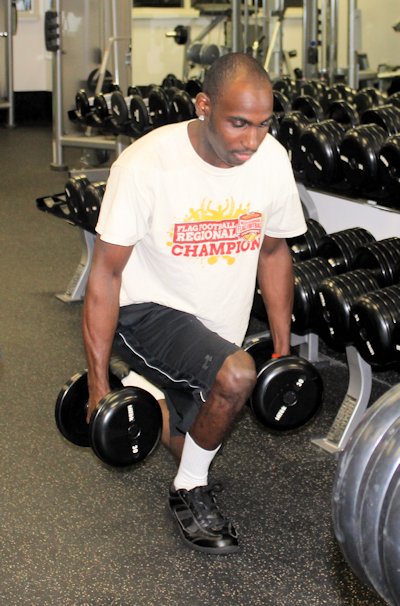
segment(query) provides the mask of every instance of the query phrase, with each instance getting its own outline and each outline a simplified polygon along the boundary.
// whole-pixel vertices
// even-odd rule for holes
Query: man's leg
[[[161,440],[165,447],[170,451],[176,462],[179,467],[180,462],[185,439],[183,435],[177,436],[171,435],[170,420],[170,413],[167,405],[165,400],[158,400],[161,409],[163,421],[163,424]]]
[[[227,554],[236,552],[239,547],[236,533],[231,523],[221,513],[216,503],[215,492],[212,486],[208,486],[208,473],[209,467],[225,437],[231,428],[235,419],[250,395],[257,379],[253,360],[248,354],[241,350],[228,356],[219,371],[206,401],[201,408],[190,430],[186,435],[180,463],[169,497],[170,508],[178,523],[184,540],[191,548],[215,554]]]
[[[208,469],[214,457],[224,438],[231,428],[236,417],[249,397],[256,381],[256,374],[253,359],[245,352],[241,350],[228,356],[217,374],[213,385],[205,403],[201,407],[197,416],[190,430],[185,442],[190,444],[184,452],[185,456],[187,449],[191,453],[182,458],[174,484],[175,489],[184,488],[188,490],[195,487],[208,484]],[[197,452],[195,455],[195,448],[193,444],[197,445]]]

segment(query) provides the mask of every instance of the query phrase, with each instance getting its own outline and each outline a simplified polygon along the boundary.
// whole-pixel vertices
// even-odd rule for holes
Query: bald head
[[[202,89],[205,94],[207,94],[211,101],[217,101],[227,84],[239,79],[253,80],[262,83],[271,85],[269,75],[260,63],[252,57],[243,53],[229,53],[216,60],[207,71],[205,75]]]

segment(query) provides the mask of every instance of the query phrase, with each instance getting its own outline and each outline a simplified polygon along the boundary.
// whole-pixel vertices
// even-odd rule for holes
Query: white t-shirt
[[[253,299],[259,251],[264,234],[275,237],[292,237],[307,231],[297,189],[286,150],[268,134],[255,154],[244,164],[230,168],[217,168],[203,161],[194,150],[188,136],[187,121],[158,128],[126,148],[112,166],[96,230],[104,241],[120,245],[136,245],[123,273],[120,302],[122,306],[134,303],[153,302],[193,314],[208,327],[230,341],[241,345],[247,328]]]

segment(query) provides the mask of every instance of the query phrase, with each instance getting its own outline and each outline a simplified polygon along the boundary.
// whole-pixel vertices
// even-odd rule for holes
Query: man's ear
[[[207,94],[203,92],[201,92],[197,94],[195,102],[195,107],[197,116],[202,116],[206,117],[208,116],[210,112],[211,104],[210,100]]]

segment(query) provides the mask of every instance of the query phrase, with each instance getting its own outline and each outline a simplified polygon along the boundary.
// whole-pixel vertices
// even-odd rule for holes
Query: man
[[[218,508],[213,487],[208,485],[208,468],[256,383],[256,373],[253,358],[240,348],[247,328],[257,275],[268,314],[276,356],[289,354],[293,285],[292,264],[285,238],[305,233],[306,226],[286,150],[267,133],[273,110],[272,87],[267,73],[251,56],[233,52],[217,60],[207,71],[201,91],[195,101],[197,120],[160,127],[135,142],[118,157],[111,170],[97,228],[98,234],[84,307],[83,334],[87,357],[90,395],[88,417],[109,389],[107,374],[112,347],[136,371],[162,390],[166,402],[160,401],[164,419],[163,440],[179,462],[178,472],[170,488],[169,506],[186,543],[193,548],[215,554],[235,553],[239,547],[235,529]]]

